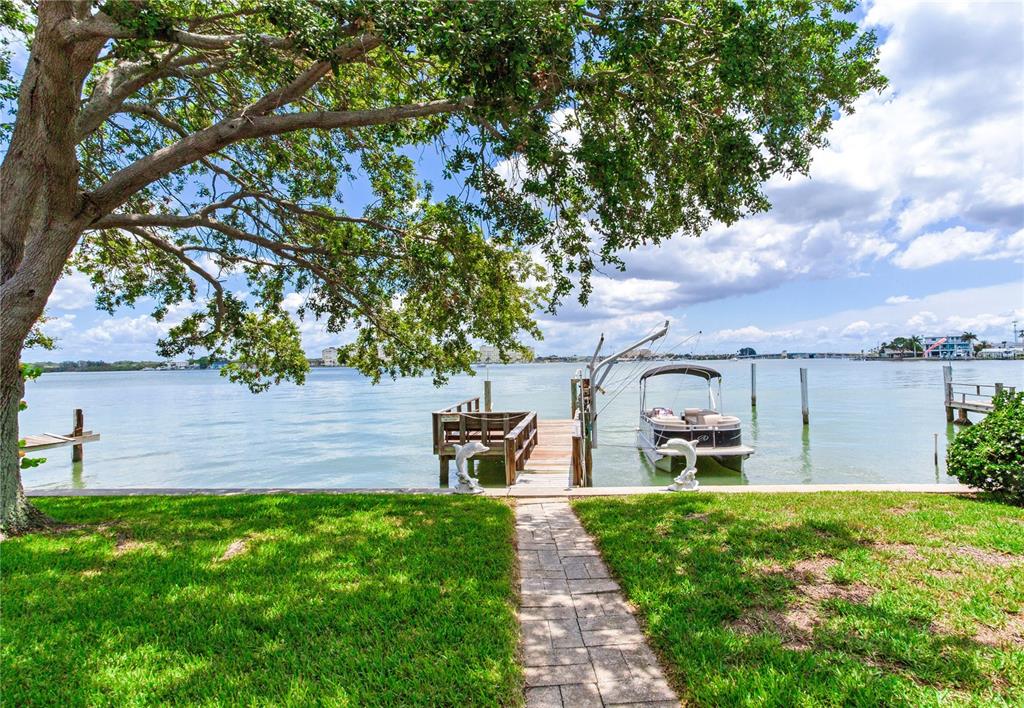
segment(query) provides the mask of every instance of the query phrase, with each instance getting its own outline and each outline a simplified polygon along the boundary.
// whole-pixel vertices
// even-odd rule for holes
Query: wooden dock
[[[555,491],[577,485],[573,485],[573,438],[577,430],[578,422],[570,419],[553,419],[538,421],[538,441],[523,468],[510,486],[515,489],[548,487]]]
[[[450,461],[454,459],[456,446],[478,441],[489,449],[476,455],[475,459],[498,458],[504,465],[506,487],[524,485],[533,488],[546,487],[555,490],[589,483],[588,467],[590,460],[583,435],[582,414],[577,410],[573,419],[540,420],[536,411],[495,411],[481,410],[479,396],[432,413],[433,452],[439,457],[441,485],[448,483]],[[470,458],[470,472],[474,461]],[[574,385],[573,392],[580,390]]]
[[[95,441],[100,439],[100,434],[89,431],[85,431],[80,435],[61,435],[49,433],[34,435],[28,435],[24,436],[25,444],[22,448],[26,453],[36,452],[41,450],[72,445],[80,445],[87,442]]]
[[[24,444],[21,448],[24,454],[32,453],[43,450],[67,446],[72,446],[72,463],[79,463],[83,461],[83,447],[84,443],[100,440],[100,434],[84,428],[84,413],[82,409],[74,409],[73,414],[73,429],[69,434],[63,435],[52,433],[47,433],[23,436]]]
[[[943,367],[944,387],[944,404],[947,422],[954,423],[958,425],[971,425],[967,412],[986,414],[994,409],[993,399],[1004,390],[1014,393],[1016,387],[1006,386],[1002,383],[989,384],[957,383],[952,380],[952,367],[947,365]],[[954,411],[958,412],[955,418]]]

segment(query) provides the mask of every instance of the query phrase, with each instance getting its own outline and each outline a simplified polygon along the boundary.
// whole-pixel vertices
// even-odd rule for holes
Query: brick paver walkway
[[[616,582],[611,579],[599,553],[564,499],[536,500],[519,500],[515,512],[521,580],[521,600],[520,619],[526,679],[527,706],[571,707],[623,705],[668,707],[679,705]]]

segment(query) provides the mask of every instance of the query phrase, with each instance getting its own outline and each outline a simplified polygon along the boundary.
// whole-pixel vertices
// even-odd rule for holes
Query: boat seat
[[[711,424],[706,421],[709,416],[714,416],[719,415],[714,411],[709,409],[697,408],[686,408],[684,414],[684,418],[686,422],[692,425],[704,425]]]
[[[741,422],[738,417],[726,415],[714,414],[710,414],[703,416],[702,421],[704,425],[724,427],[727,426],[737,425]]]

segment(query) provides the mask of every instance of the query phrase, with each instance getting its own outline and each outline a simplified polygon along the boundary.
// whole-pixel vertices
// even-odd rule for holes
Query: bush
[[[965,484],[1005,495],[1017,503],[1024,503],[1024,392],[1012,393],[1004,391],[994,399],[995,408],[978,424],[960,431],[950,444],[947,453],[947,470]]]

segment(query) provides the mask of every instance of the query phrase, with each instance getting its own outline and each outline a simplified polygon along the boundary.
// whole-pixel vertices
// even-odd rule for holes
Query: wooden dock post
[[[488,379],[484,381],[484,408],[485,412],[492,412],[492,396],[491,381]]]
[[[73,428],[72,437],[79,438],[84,435],[84,413],[82,409],[75,409],[73,417]],[[83,444],[79,443],[72,446],[72,462],[82,462],[84,454]]]
[[[1000,382],[994,383],[994,397],[998,397],[1002,393],[1004,388],[1004,384]]]
[[[954,410],[952,406],[953,399],[952,386],[952,369],[951,365],[943,365],[944,398],[946,417],[947,422],[952,423],[954,420]]]
[[[571,394],[570,417],[575,418],[578,406],[578,394],[579,380],[573,377],[570,382],[571,386]]]
[[[751,362],[751,407],[755,409],[757,404],[756,387],[756,363]]]
[[[802,416],[803,425],[809,425],[808,385],[807,382],[807,369],[802,367],[799,369],[800,375],[801,399]]]

